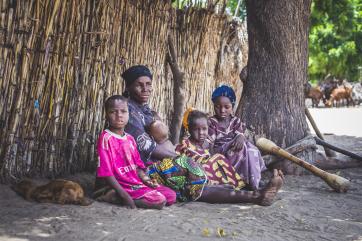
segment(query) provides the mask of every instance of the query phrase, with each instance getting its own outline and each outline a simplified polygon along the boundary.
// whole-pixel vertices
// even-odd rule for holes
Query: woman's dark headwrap
[[[229,98],[233,106],[235,105],[236,100],[236,96],[234,90],[230,87],[226,85],[221,85],[213,91],[212,96],[212,100],[215,104],[216,99],[221,96],[225,96],[225,97]]]
[[[121,75],[125,81],[126,85],[127,86],[131,85],[137,78],[145,76],[149,77],[152,81],[152,74],[151,72],[146,66],[142,65],[136,65],[134,66],[133,66],[124,71],[122,75]]]

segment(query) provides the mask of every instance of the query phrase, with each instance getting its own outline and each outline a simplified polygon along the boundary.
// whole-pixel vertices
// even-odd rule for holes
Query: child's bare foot
[[[273,176],[269,182],[263,190],[261,190],[261,198],[260,205],[265,206],[270,206],[272,203],[277,193],[283,184],[284,176],[281,170],[274,169],[273,172]]]

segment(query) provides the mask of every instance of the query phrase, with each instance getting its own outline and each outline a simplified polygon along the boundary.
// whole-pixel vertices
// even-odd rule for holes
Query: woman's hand
[[[232,149],[236,151],[238,151],[242,150],[243,146],[245,142],[245,138],[243,134],[239,134],[234,140],[232,145]]]
[[[177,156],[177,154],[173,145],[168,143],[166,143],[170,141],[168,141],[158,145],[157,144],[155,150],[153,151],[151,156],[155,159],[160,160],[164,159],[165,158],[173,158]]]

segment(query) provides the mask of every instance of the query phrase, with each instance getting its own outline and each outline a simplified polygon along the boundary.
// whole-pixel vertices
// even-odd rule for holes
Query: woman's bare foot
[[[284,176],[281,170],[274,169],[273,172],[273,176],[269,182],[264,189],[259,192],[261,192],[261,196],[260,205],[265,206],[269,206],[272,204],[275,197],[277,193],[283,184],[284,178]]]

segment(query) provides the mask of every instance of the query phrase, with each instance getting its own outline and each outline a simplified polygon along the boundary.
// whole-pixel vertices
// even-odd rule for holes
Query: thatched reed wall
[[[172,112],[172,76],[165,60],[167,50],[167,35],[172,34],[175,42],[180,66],[186,75],[188,104],[207,111],[211,111],[210,98],[212,89],[220,82],[237,84],[238,72],[245,64],[246,48],[240,47],[245,38],[236,33],[226,18],[205,10],[189,10],[176,12],[169,1],[116,0],[106,1],[75,0],[69,1],[54,0],[48,1],[33,0],[25,1],[8,1],[0,3],[0,101],[0,175],[3,181],[10,177],[19,177],[25,174],[30,175],[56,176],[63,173],[94,169],[96,163],[95,144],[99,131],[104,127],[103,103],[106,97],[116,93],[122,93],[123,83],[120,75],[124,69],[134,64],[147,64],[154,72],[154,94],[150,104],[168,121]],[[237,51],[227,51],[231,47],[237,46]]]

